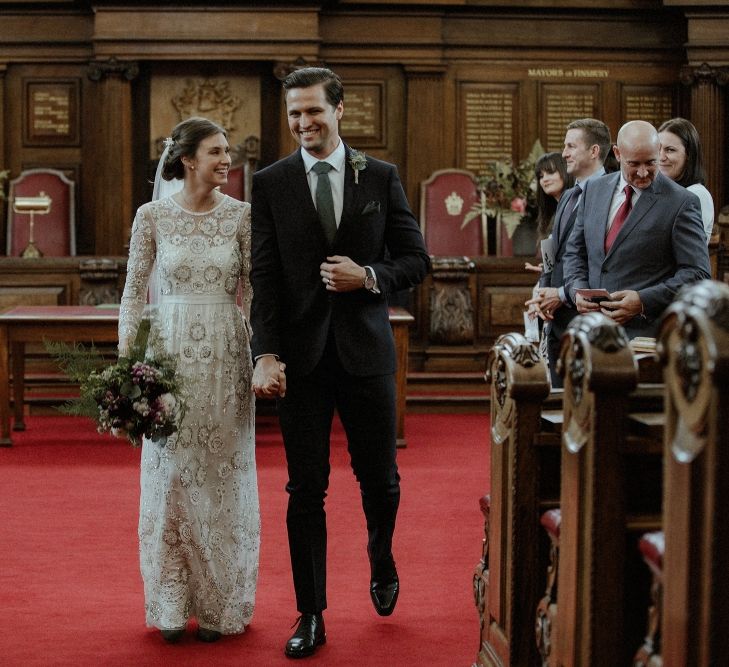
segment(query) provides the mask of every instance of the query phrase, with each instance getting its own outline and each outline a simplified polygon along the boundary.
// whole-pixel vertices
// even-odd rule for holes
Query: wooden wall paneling
[[[726,97],[728,93],[729,67],[713,67],[704,63],[698,68],[687,66],[681,72],[681,82],[690,88],[690,118],[696,127],[700,137],[703,151],[703,156],[707,179],[706,184],[714,199],[716,213],[726,204],[726,190],[727,142],[726,137],[727,125],[726,120],[727,106]]]
[[[134,164],[132,142],[132,80],[138,71],[133,64],[128,64],[127,74],[112,63],[102,64],[99,79],[91,66],[90,71],[93,77],[92,100],[88,106],[86,118],[90,132],[89,140],[85,145],[83,168],[85,182],[89,184],[89,191],[84,198],[85,211],[94,221],[96,254],[107,255],[126,254],[126,248],[130,234],[133,216],[132,206],[133,176],[135,170],[144,167]]]
[[[94,3],[94,53],[99,58],[115,57],[120,59],[156,61],[165,60],[271,61],[302,58],[312,62],[319,56],[318,7],[296,7],[292,2],[286,8],[266,7],[224,7],[203,5],[195,6],[146,7],[142,6],[126,7],[116,3],[112,6]]]
[[[139,63],[139,76],[135,79],[133,87],[131,123],[132,147],[132,159],[135,166],[132,176],[132,215],[143,204],[151,200],[154,179],[157,163],[150,160],[150,128],[151,110],[150,77],[151,63]],[[89,85],[95,85],[90,80]],[[128,220],[124,224],[131,224]]]
[[[406,191],[413,210],[418,214],[419,190],[421,181],[426,180],[435,170],[454,166],[442,163],[445,127],[442,121],[445,107],[443,95],[444,87],[443,81],[445,70],[441,67],[406,67],[407,83],[407,117],[406,126],[407,142],[406,146],[407,162],[401,166],[406,174]]]
[[[528,79],[520,83],[519,96],[519,106],[520,110],[518,132],[518,149],[519,159],[528,156],[536,139],[540,138],[539,123],[538,96],[538,87],[536,81]],[[543,147],[545,145],[544,141],[540,139]]]
[[[282,147],[295,145],[290,135],[287,122],[281,81],[274,76],[272,66],[266,63],[266,67],[261,69],[261,88],[260,92],[261,98],[260,102],[261,112],[261,153],[260,168],[273,163],[280,157],[285,154]]]

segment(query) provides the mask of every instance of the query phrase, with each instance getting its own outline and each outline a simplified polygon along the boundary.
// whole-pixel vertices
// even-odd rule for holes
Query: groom
[[[335,408],[345,428],[353,471],[359,483],[368,532],[367,550],[371,568],[370,595],[378,615],[391,615],[398,598],[399,581],[392,552],[392,540],[400,494],[396,454],[395,389],[395,353],[387,306],[387,295],[419,284],[429,269],[429,259],[419,227],[408,205],[395,167],[352,150],[339,137],[339,121],[343,114],[343,86],[338,76],[328,69],[311,67],[295,71],[283,81],[289,128],[301,149],[254,175],[252,198],[252,350],[255,362],[253,388],[258,397],[276,397],[288,466],[288,493],[287,528],[299,619],[298,628],[286,644],[285,655],[296,658],[313,654],[326,639],[322,612],[326,609],[326,522],[324,504],[329,478],[329,439]]]

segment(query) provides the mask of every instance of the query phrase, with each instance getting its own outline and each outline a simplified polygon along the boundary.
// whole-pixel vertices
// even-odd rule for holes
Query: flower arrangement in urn
[[[462,229],[478,216],[484,225],[486,216],[500,218],[510,239],[523,219],[536,214],[536,194],[537,186],[535,174],[535,162],[545,151],[537,138],[528,157],[515,165],[510,158],[489,162],[477,177],[477,187],[480,197],[464,217],[461,227]]]

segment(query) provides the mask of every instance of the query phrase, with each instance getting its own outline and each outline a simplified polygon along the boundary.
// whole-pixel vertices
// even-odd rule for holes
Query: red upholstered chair
[[[434,172],[427,180],[421,182],[420,225],[430,254],[434,256],[478,256],[484,254],[482,237],[481,218],[477,216],[461,229],[464,217],[478,200],[478,194],[475,176],[471,171],[457,169],[445,169]]]
[[[221,188],[221,191],[236,199],[250,202],[252,181],[253,174],[256,170],[260,157],[260,142],[257,136],[248,136],[243,143],[231,147],[231,166],[229,170],[227,184]]]
[[[22,172],[17,178],[10,181],[7,211],[7,246],[6,251],[8,256],[20,256],[29,245],[31,212],[33,198],[38,203],[47,196],[50,200],[50,206],[46,213],[38,212],[33,214],[34,221],[33,238],[34,244],[43,256],[72,256],[76,254],[75,231],[75,185],[63,172],[52,169],[30,169]]]

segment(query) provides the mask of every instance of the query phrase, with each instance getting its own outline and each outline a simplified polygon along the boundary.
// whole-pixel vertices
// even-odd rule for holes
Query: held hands
[[[360,266],[348,257],[335,255],[327,257],[327,261],[320,264],[320,274],[327,291],[334,292],[347,292],[362,288],[363,286],[366,274],[364,267]]]
[[[554,319],[553,312],[563,305],[557,288],[550,287],[538,289],[535,296],[524,303],[527,308],[527,313],[530,319],[534,319],[538,317],[544,320],[550,320]]]
[[[286,378],[285,371],[286,365],[278,360],[274,355],[266,355],[261,357],[256,361],[252,381],[252,388],[256,396],[260,398],[267,398],[284,397],[286,393]]]

